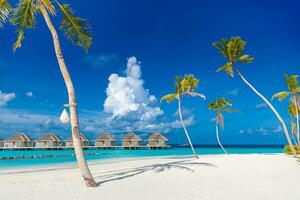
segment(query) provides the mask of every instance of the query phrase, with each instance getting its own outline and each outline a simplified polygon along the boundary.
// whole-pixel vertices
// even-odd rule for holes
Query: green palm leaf
[[[275,94],[272,96],[272,101],[274,98],[278,98],[279,101],[281,101],[286,98],[289,94],[289,92],[285,91],[281,92],[279,92]]]
[[[172,102],[177,96],[177,94],[168,94],[164,96],[160,99],[160,103],[161,102],[164,100],[168,101],[166,102],[168,103]]]
[[[57,0],[55,0],[59,8],[63,15],[63,18],[60,27],[60,29],[64,30],[66,37],[74,44],[79,46],[85,50],[87,52],[88,50],[91,45],[92,39],[91,28],[89,22],[85,19],[78,17],[76,17],[74,12],[70,6],[69,4],[65,4],[61,5]]]
[[[13,11],[13,15],[11,19],[11,23],[16,26],[17,26],[17,40],[14,45],[13,48],[14,51],[22,45],[22,41],[25,37],[25,30],[28,29],[34,28],[36,23],[34,13],[35,15],[36,9],[36,8],[34,4],[33,5],[33,0],[20,0],[17,7]]]
[[[233,66],[231,62],[229,62],[227,63],[215,71],[217,72],[224,71],[229,75],[232,77],[234,77]]]
[[[54,7],[50,0],[40,0],[40,1],[45,7],[53,16],[56,15],[56,12]]]
[[[254,61],[254,58],[253,57],[249,57],[251,56],[247,54],[243,55],[242,56],[238,58],[238,61],[241,63],[250,63]]]
[[[12,8],[11,7],[11,6],[7,0],[0,0],[0,27],[2,28],[4,23],[7,21],[9,14]]]
[[[296,95],[297,94],[300,94],[300,87],[297,87],[295,90]]]

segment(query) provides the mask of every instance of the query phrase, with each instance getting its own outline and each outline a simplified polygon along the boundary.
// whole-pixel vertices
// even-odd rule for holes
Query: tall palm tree
[[[232,102],[229,100],[223,97],[218,99],[218,97],[215,101],[211,101],[208,106],[208,110],[212,110],[217,112],[216,123],[216,137],[219,145],[223,150],[225,154],[229,154],[228,153],[221,143],[220,141],[218,127],[219,125],[224,131],[224,119],[222,113],[223,112],[237,112],[237,110],[232,109]]]
[[[300,89],[297,78],[298,78],[298,75],[292,75],[290,76],[286,73],[284,76],[286,85],[288,89],[288,91],[284,91],[280,92],[277,93],[272,96],[272,99],[276,98],[280,101],[284,100],[286,97],[290,96],[292,103],[289,105],[294,105],[295,109],[293,110],[295,111],[296,123],[297,130],[296,135],[298,145],[300,143],[299,124],[298,102],[300,91]]]
[[[247,54],[242,53],[244,50],[246,45],[246,41],[243,40],[238,36],[234,37],[229,38],[231,39],[223,38],[219,41],[213,43],[213,46],[217,49],[218,49],[221,54],[227,61],[223,66],[216,70],[216,72],[225,71],[229,76],[234,77],[234,71],[235,71],[245,84],[250,87],[250,89],[264,101],[270,108],[274,113],[280,122],[282,126],[289,145],[294,156],[294,157],[298,157],[297,156],[296,152],[293,146],[288,132],[287,127],[284,121],[277,111],[269,101],[242,75],[237,66],[237,63],[245,64],[250,63],[254,61],[254,58]]]
[[[77,111],[77,104],[74,87],[63,56],[57,31],[52,22],[51,16],[52,17],[56,16],[56,11],[59,10],[62,14],[63,17],[59,28],[64,31],[66,37],[75,45],[77,45],[87,51],[91,44],[92,37],[89,24],[87,20],[77,17],[69,4],[62,4],[57,0],[52,1],[50,0],[20,0],[13,12],[11,23],[17,27],[17,39],[13,47],[14,51],[18,48],[21,47],[22,41],[25,37],[25,30],[35,28],[36,22],[36,15],[41,15],[44,19],[47,26],[52,36],[56,57],[67,89],[69,101],[68,106],[70,110],[72,137],[77,161],[83,177],[87,186],[95,187],[96,183],[89,169],[85,159],[81,145],[79,123]]]
[[[182,112],[181,102],[184,95],[188,95],[193,97],[197,96],[205,100],[205,96],[201,93],[195,92],[195,90],[198,86],[199,82],[199,80],[192,75],[191,74],[189,75],[185,75],[183,79],[179,76],[176,76],[175,91],[175,93],[168,94],[164,96],[160,99],[160,103],[164,100],[166,100],[168,104],[169,103],[176,99],[178,100],[178,111],[181,122],[183,128],[194,156],[198,159],[199,158],[194,148],[188,132],[185,123],[183,119]]]

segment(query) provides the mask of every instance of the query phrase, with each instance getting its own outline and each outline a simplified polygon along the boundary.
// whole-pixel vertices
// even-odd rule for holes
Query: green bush
[[[292,153],[289,145],[285,145],[284,148],[284,152],[289,155],[292,155]],[[299,154],[300,156],[300,146],[298,145],[294,145],[294,147],[298,155]]]

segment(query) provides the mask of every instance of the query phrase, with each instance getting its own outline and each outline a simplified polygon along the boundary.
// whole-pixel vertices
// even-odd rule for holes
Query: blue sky
[[[222,37],[228,37],[238,35],[247,41],[246,52],[255,57],[255,63],[240,66],[241,72],[269,99],[274,93],[285,89],[283,73],[300,74],[300,67],[300,37],[300,14],[298,10],[300,4],[297,0],[281,1],[211,1],[202,1],[190,0],[182,1],[160,0],[142,1],[129,0],[115,1],[90,0],[89,3],[78,1],[71,2],[77,14],[90,20],[93,31],[93,44],[87,55],[80,48],[73,46],[59,31],[63,50],[76,90],[82,131],[92,138],[102,131],[111,131],[118,138],[128,130],[136,131],[144,138],[151,132],[157,130],[169,137],[171,143],[188,143],[178,121],[176,101],[170,104],[159,104],[158,100],[162,95],[172,92],[175,75],[193,74],[201,80],[198,91],[208,96],[206,101],[185,97],[183,103],[186,121],[193,141],[198,144],[216,144],[213,120],[215,114],[207,109],[208,102],[220,96],[230,98],[239,113],[225,114],[225,129],[221,134],[221,140],[226,144],[280,144],[286,142],[278,122],[273,113],[237,77],[233,79],[222,73],[215,74],[215,70],[225,62],[211,44]],[[62,105],[68,101],[65,88],[54,53],[51,37],[42,19],[39,15],[36,29],[27,31],[22,47],[13,53],[11,47],[16,37],[14,27],[7,25],[0,32],[1,39],[0,60],[0,137],[7,137],[17,131],[25,131],[33,137],[37,137],[45,132],[54,131],[64,137],[69,136],[69,127],[59,123],[58,118],[62,110]],[[280,103],[272,101],[288,124],[289,120],[286,110],[287,102]],[[57,16],[54,21],[58,28],[61,16]],[[115,90],[121,94],[120,100],[114,95]]]

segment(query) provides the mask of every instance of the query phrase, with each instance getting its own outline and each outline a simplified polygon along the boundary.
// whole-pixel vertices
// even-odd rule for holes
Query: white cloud
[[[257,104],[256,107],[258,109],[262,109],[267,107],[267,104],[265,103],[259,103],[261,104]]]
[[[106,90],[107,97],[104,103],[104,111],[108,113],[112,113],[113,117],[136,117],[142,120],[146,120],[150,121],[158,116],[163,114],[163,112],[157,105],[156,98],[152,95],[149,94],[149,90],[144,88],[144,82],[141,78],[141,69],[140,62],[137,61],[136,57],[129,57],[127,64],[127,68],[125,71],[126,76],[124,77],[117,74],[111,74],[108,79],[109,81],[108,86]]]
[[[273,133],[279,133],[283,132],[283,130],[282,126],[278,125],[277,127],[273,129]]]
[[[31,97],[33,97],[33,92],[29,91],[26,93],[26,96]]]
[[[2,93],[1,89],[0,91],[0,108],[6,106],[9,101],[11,101],[16,98],[16,97],[15,93]]]
[[[235,89],[228,91],[228,94],[233,96],[237,96],[239,93],[239,92],[238,88],[235,88]]]

